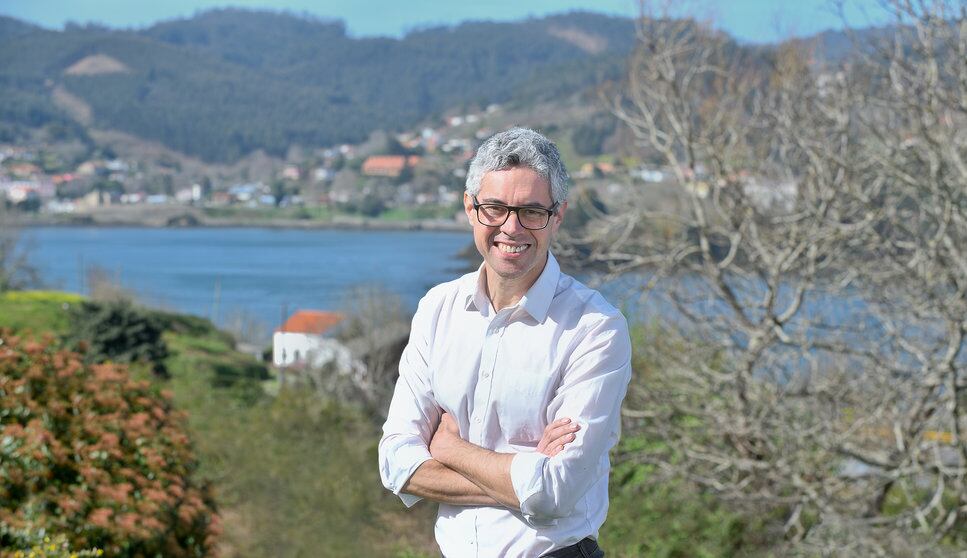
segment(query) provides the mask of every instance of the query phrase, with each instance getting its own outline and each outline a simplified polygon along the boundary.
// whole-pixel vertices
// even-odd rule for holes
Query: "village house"
[[[379,176],[393,178],[398,178],[406,168],[412,168],[419,164],[421,160],[420,156],[386,155],[369,156],[364,162],[361,169],[362,173],[367,176]]]
[[[277,367],[301,367],[307,364],[313,353],[327,353],[333,351],[338,342],[325,336],[345,318],[342,314],[315,310],[300,310],[293,313],[273,335],[273,364]]]

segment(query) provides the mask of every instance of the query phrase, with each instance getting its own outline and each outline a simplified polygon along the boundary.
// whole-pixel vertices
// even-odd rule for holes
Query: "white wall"
[[[310,351],[317,351],[326,344],[323,337],[311,334],[288,332],[275,332],[273,338],[273,365],[278,366],[288,366],[298,362],[305,362]]]

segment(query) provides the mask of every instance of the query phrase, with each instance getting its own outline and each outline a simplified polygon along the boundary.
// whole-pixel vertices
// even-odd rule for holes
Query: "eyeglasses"
[[[549,208],[526,206],[512,206],[490,203],[480,204],[475,196],[473,196],[473,208],[476,210],[478,221],[485,226],[496,227],[502,226],[507,220],[511,212],[516,213],[519,223],[525,228],[531,230],[540,230],[546,228],[552,216],[555,212],[560,202],[556,202]]]

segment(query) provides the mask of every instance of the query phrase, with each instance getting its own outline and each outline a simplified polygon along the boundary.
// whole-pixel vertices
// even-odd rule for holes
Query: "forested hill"
[[[587,13],[575,13],[511,23],[473,22],[412,32],[401,39],[348,37],[343,23],[281,13],[227,9],[202,13],[190,19],[165,22],[143,30],[116,30],[95,26],[69,26],[62,31],[48,30],[0,16],[0,142],[15,138],[19,128],[55,124],[68,133],[78,133],[79,125],[121,130],[212,161],[230,161],[258,148],[281,155],[291,143],[316,146],[363,140],[372,130],[405,128],[447,110],[512,101],[526,94],[528,101],[570,94],[607,78],[620,76],[635,39],[632,20]]]

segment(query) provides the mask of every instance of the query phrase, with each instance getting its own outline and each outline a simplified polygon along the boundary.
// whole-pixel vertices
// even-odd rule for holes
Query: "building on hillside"
[[[281,175],[283,179],[286,179],[296,181],[300,180],[302,175],[300,168],[296,165],[286,165],[282,171]]]
[[[102,165],[97,162],[93,161],[85,161],[78,166],[76,170],[76,174],[80,176],[94,176]]]
[[[20,178],[28,178],[38,176],[43,174],[42,169],[36,164],[25,162],[18,162],[7,165],[6,169],[13,177]]]
[[[608,162],[589,162],[582,165],[579,170],[575,174],[575,178],[597,178],[609,176],[615,173],[615,164]]]
[[[326,182],[330,181],[334,178],[336,173],[333,169],[325,167],[316,167],[313,172],[313,177],[314,181],[319,182]]]
[[[30,199],[35,199],[45,201],[55,197],[56,191],[54,184],[51,180],[47,179],[39,180],[19,180],[11,181],[0,178],[0,200],[6,199],[8,201],[15,204],[23,203]]]
[[[665,172],[660,169],[642,165],[629,171],[629,176],[644,182],[656,183],[663,182],[666,178]]]
[[[273,364],[278,367],[301,367],[307,364],[313,353],[328,353],[334,351],[339,343],[333,339],[325,337],[345,318],[342,314],[315,310],[300,310],[293,313],[273,335]]]
[[[79,210],[90,210],[95,208],[111,206],[114,201],[112,198],[111,193],[106,191],[92,190],[92,191],[83,196],[75,201],[75,208]]]
[[[419,164],[421,160],[420,156],[387,155],[369,156],[363,163],[361,170],[364,175],[371,176],[380,176],[394,178],[398,178],[406,168],[412,168]]]

